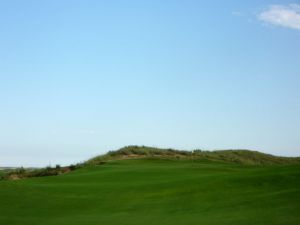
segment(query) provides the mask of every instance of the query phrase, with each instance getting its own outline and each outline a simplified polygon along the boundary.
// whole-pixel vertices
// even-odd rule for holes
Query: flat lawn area
[[[54,177],[33,178],[24,180],[10,181],[0,181],[0,225],[224,225],[300,225],[300,166],[270,166],[266,167],[244,166],[207,162],[178,161],[154,159],[137,159],[135,160],[127,160],[113,161],[100,166],[89,167],[77,170],[71,173]]]

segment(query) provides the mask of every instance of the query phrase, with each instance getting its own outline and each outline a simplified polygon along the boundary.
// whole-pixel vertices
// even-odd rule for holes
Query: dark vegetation
[[[15,180],[27,178],[35,177],[54,176],[70,172],[81,167],[83,165],[79,164],[75,164],[77,165],[72,165],[64,167],[59,166],[61,165],[56,165],[55,167],[51,167],[49,166],[45,168],[35,169],[28,169],[21,167],[16,169],[3,171],[0,175],[0,180]]]
[[[54,176],[70,172],[79,168],[94,165],[101,165],[112,160],[119,160],[141,158],[155,158],[177,160],[209,161],[214,162],[231,163],[243,165],[261,165],[259,166],[268,165],[277,165],[300,164],[300,157],[281,157],[263,153],[257,151],[243,150],[229,150],[205,151],[198,149],[191,151],[177,150],[169,148],[170,149],[165,149],[143,146],[127,146],[115,151],[110,151],[106,154],[95,157],[83,163],[62,167],[58,165],[54,167],[49,167],[38,169],[28,169],[20,168],[0,173],[0,179],[21,179],[33,177]]]

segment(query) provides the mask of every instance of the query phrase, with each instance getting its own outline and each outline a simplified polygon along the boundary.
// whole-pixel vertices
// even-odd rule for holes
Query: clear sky
[[[0,166],[40,166],[73,163],[127,145],[145,145],[176,148],[189,150],[194,148],[209,149],[247,148],[274,154],[291,156],[300,155],[300,1],[261,0],[241,1],[158,0],[148,1],[52,0],[46,1],[0,0]]]

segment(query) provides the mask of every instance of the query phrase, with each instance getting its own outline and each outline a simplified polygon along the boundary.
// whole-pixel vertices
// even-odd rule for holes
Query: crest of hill
[[[107,161],[114,160],[130,159],[139,158],[159,158],[163,159],[190,160],[199,160],[208,161],[229,163],[233,163],[245,165],[271,165],[292,164],[296,164],[300,163],[300,157],[283,157],[262,153],[257,151],[245,150],[227,150],[209,151],[205,151],[197,149],[193,151],[178,150],[172,149],[165,149],[143,146],[127,146],[115,151],[110,151],[106,154],[95,157],[87,161],[86,164],[91,165],[103,164]]]
[[[176,160],[187,160],[212,162],[229,163],[243,165],[263,166],[264,165],[281,165],[300,164],[300,157],[282,157],[249,150],[229,150],[205,151],[198,149],[191,151],[170,149],[165,149],[143,146],[127,146],[115,151],[110,151],[106,154],[95,157],[83,163],[62,167],[58,165],[55,167],[49,167],[37,169],[33,168],[28,168],[24,169],[23,167],[14,169],[8,169],[0,170],[0,180],[12,180],[23,179],[33,177],[54,176],[70,172],[77,169],[87,166],[100,165],[110,161],[117,160],[150,158]]]

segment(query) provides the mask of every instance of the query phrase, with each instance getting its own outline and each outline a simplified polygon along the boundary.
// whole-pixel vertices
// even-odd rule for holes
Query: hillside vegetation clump
[[[50,167],[50,166],[43,168],[34,169],[30,168],[31,169],[24,168],[22,167],[11,170],[9,170],[0,174],[0,180],[17,180],[26,178],[37,177],[51,176],[55,176],[70,172],[81,167],[81,164],[75,164],[77,165],[72,165],[64,167],[57,165],[54,167]]]

